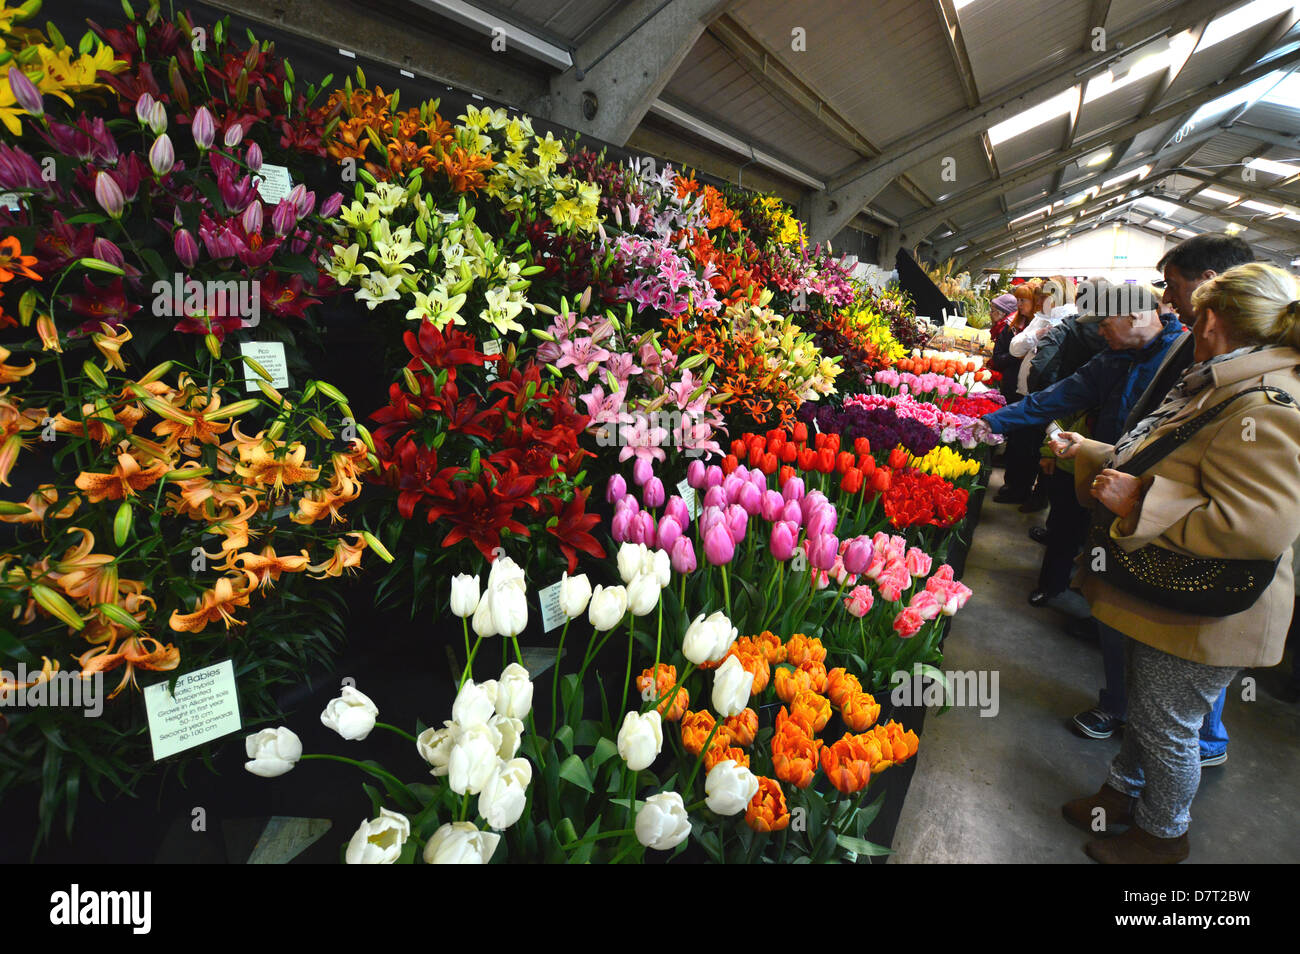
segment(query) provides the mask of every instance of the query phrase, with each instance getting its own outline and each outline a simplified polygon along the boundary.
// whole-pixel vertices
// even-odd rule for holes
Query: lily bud
[[[155,102],[155,100],[150,93],[144,92],[137,100],[135,108],[135,112],[138,122],[142,125],[148,125],[149,121],[150,112]]]
[[[242,141],[243,135],[243,130],[242,125],[235,123],[228,127],[224,133],[223,142],[226,148],[231,149],[238,145]]]
[[[148,124],[152,132],[157,136],[166,130],[168,123],[166,109],[161,102],[154,102],[151,107],[148,119]]]
[[[31,115],[39,117],[44,113],[41,93],[18,67],[10,66],[8,73],[8,78],[11,92],[20,107]]]
[[[157,137],[148,154],[150,166],[157,176],[163,176],[170,172],[174,165],[175,159],[173,146],[167,134],[163,133]]]
[[[94,192],[97,201],[108,215],[114,219],[120,219],[124,211],[125,197],[121,189],[109,173],[105,171],[99,171],[96,176]]]
[[[194,114],[192,119],[191,130],[195,143],[200,150],[207,150],[212,146],[215,135],[215,125],[211,112],[205,107],[200,107]]]
[[[179,229],[174,236],[173,243],[175,253],[182,264],[187,268],[193,268],[197,262],[199,255],[199,246],[193,235],[187,229]]]
[[[261,148],[258,143],[254,142],[249,145],[245,159],[245,162],[251,171],[255,172],[259,171],[263,163],[263,156]],[[340,207],[341,205],[341,196],[340,198]]]

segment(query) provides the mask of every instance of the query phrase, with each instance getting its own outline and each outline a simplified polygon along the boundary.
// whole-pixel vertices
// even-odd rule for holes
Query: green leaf
[[[617,754],[617,744],[612,740],[602,736],[596,744],[594,753],[590,757],[592,768],[598,768],[606,761]]]
[[[557,745],[563,744],[566,750],[573,751],[573,745],[574,731],[571,725],[564,725],[555,733],[554,740]]]
[[[589,792],[594,794],[594,787],[590,775],[584,762],[576,755],[571,755],[560,765],[559,774],[561,778]]]
[[[880,856],[892,854],[891,849],[867,841],[863,839],[841,834],[837,836],[837,842],[839,846],[860,856]]]

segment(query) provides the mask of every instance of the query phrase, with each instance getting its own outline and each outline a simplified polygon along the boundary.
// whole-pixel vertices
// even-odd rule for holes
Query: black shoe
[[[1036,526],[1029,529],[1028,534],[1029,538],[1035,542],[1044,545],[1048,542],[1049,536],[1047,528],[1039,526]]]
[[[1041,608],[1048,604],[1051,599],[1051,595],[1041,591],[1034,591],[1029,594],[1028,599],[1029,604],[1037,608]]]
[[[1077,730],[1088,738],[1101,740],[1110,738],[1124,724],[1123,720],[1106,712],[1099,708],[1094,708],[1074,716],[1072,721]]]
[[[1208,756],[1203,754],[1200,759],[1200,764],[1202,768],[1218,766],[1225,764],[1228,758],[1226,750],[1218,755]]]
[[[1008,503],[1017,504],[1025,502],[1028,498],[1028,494],[1008,492],[1004,487],[993,498],[993,502],[998,503]]]
[[[1065,626],[1066,633],[1073,637],[1083,639],[1096,640],[1099,636],[1098,626],[1095,618],[1088,617],[1083,619],[1077,618],[1071,619]]]

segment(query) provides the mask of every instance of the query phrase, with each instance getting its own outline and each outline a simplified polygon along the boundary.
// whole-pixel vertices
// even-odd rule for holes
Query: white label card
[[[11,211],[16,211],[20,210],[22,206],[21,199],[16,193],[10,192],[0,193],[0,206]]]
[[[490,355],[498,355],[502,353],[502,343],[501,339],[489,339],[482,342],[481,352]],[[486,376],[489,381],[495,381],[498,377],[494,364],[492,365],[485,365]]]
[[[698,502],[695,488],[691,487],[687,480],[683,480],[678,483],[677,488],[678,494],[682,499],[686,506],[689,515],[693,519],[699,516],[698,509]]]
[[[544,632],[548,632],[564,624],[567,618],[560,605],[560,598],[561,582],[557,582],[540,590],[539,595],[541,607]]]
[[[255,179],[260,198],[271,206],[277,205],[282,199],[286,198],[294,186],[287,166],[264,163],[261,167]]]
[[[255,341],[240,343],[241,353],[258,362],[271,376],[270,385],[278,389],[288,387],[290,382],[288,372],[284,344],[280,342],[264,342]],[[246,365],[246,391],[257,391],[260,375]]]
[[[168,691],[169,679],[144,688],[144,697],[154,759],[159,760],[206,742],[238,731],[242,728],[233,663],[230,659],[214,665],[179,676],[173,693]]]

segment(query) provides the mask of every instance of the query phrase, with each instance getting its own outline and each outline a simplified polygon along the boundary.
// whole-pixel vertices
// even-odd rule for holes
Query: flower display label
[[[686,506],[688,514],[693,518],[699,516],[699,510],[697,504],[697,498],[695,488],[691,487],[687,480],[683,480],[678,483],[677,488],[678,494],[682,499]]]
[[[287,388],[290,383],[287,366],[285,348],[283,342],[267,342],[253,341],[241,343],[240,348],[242,354],[258,362],[271,376],[270,386],[277,388]],[[246,391],[257,391],[259,375],[250,368],[246,368]]]
[[[260,198],[265,202],[273,206],[278,204],[282,199],[286,198],[293,188],[293,182],[287,167],[264,162],[255,178]]]
[[[502,343],[500,339],[488,339],[482,341],[481,352],[490,355],[499,355],[502,351]],[[484,365],[484,369],[488,382],[497,380],[497,374],[494,367]]]
[[[168,690],[169,679],[144,688],[144,698],[154,760],[157,761],[200,744],[238,731],[242,728],[233,662],[226,660],[208,667],[178,676],[173,693]]]
[[[541,607],[544,632],[548,632],[562,625],[567,618],[561,607],[560,599],[561,581],[557,582],[540,590],[539,597]]]
[[[17,211],[21,209],[21,199],[16,193],[10,192],[0,193],[0,207],[12,211]]]

